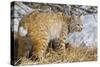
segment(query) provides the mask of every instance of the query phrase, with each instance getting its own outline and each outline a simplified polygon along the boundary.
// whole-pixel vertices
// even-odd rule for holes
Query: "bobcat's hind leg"
[[[32,59],[34,61],[41,61],[45,58],[45,54],[48,44],[46,40],[41,40],[43,39],[36,41],[35,42],[33,45],[33,49],[32,56],[33,54]]]

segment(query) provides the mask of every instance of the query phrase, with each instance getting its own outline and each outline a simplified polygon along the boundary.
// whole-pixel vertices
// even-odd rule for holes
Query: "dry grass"
[[[21,61],[21,64],[19,65],[23,65],[34,64],[44,64],[57,63],[64,63],[73,62],[77,62],[90,61],[96,61],[97,59],[97,48],[93,47],[95,48],[81,47],[68,47],[70,48],[66,48],[66,52],[67,53],[63,54],[60,55],[55,52],[56,51],[51,50],[47,51],[45,59],[43,61],[35,62],[31,60],[27,59],[23,57]]]

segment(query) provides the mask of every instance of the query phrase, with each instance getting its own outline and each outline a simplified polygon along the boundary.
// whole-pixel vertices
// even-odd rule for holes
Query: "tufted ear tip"
[[[81,13],[79,16],[79,18],[83,17],[84,15]]]

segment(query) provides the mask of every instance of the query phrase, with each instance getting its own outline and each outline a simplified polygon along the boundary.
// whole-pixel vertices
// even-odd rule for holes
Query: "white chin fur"
[[[22,36],[26,36],[27,34],[27,30],[22,27],[20,27],[19,30],[19,35]]]

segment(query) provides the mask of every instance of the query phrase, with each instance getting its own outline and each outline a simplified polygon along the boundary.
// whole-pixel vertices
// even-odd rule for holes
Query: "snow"
[[[85,15],[83,18],[83,22],[82,20],[83,26],[83,30],[80,32],[70,33],[68,38],[69,42],[73,43],[77,43],[74,45],[76,45],[80,46],[83,41],[86,45],[86,46],[90,46],[92,44],[97,43],[97,15],[96,14],[92,14],[90,15]],[[97,44],[94,45],[97,46]],[[79,43],[80,43],[80,44],[79,45]]]

